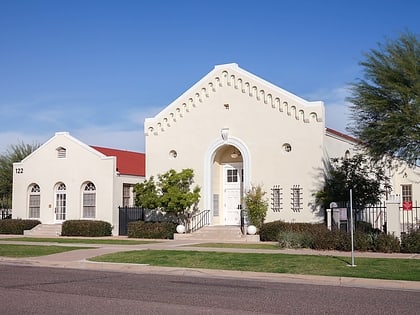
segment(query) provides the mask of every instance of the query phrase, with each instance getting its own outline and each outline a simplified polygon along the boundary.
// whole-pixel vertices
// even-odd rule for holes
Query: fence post
[[[386,202],[387,223],[387,233],[389,234],[393,234],[400,239],[401,233],[400,210],[400,201],[398,197],[399,196],[394,196]]]
[[[332,221],[331,214],[331,209],[326,209],[327,215],[327,227],[330,231],[332,229],[331,225]]]

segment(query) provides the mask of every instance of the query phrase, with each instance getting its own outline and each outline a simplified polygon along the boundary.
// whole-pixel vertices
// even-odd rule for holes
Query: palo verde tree
[[[184,169],[178,173],[172,169],[165,173],[157,176],[157,181],[153,176],[141,183],[136,184],[134,188],[136,194],[136,198],[135,202],[137,206],[150,209],[158,209],[168,213],[172,213],[178,216],[181,221],[185,220],[189,214],[195,211],[200,198],[200,188],[197,186],[191,187],[194,183],[194,173],[192,169]]]
[[[360,210],[369,205],[374,205],[378,203],[385,192],[389,184],[389,179],[385,174],[381,165],[372,163],[364,154],[357,154],[350,158],[334,158],[326,163],[326,168],[323,189],[314,194],[315,198],[316,204],[324,208],[329,208],[330,202],[344,202],[349,201],[349,192],[352,188],[353,205],[356,210]]]
[[[406,31],[396,40],[389,40],[364,55],[365,59],[359,63],[363,68],[364,78],[357,81],[351,85],[351,96],[347,99],[350,103],[351,118],[352,122],[348,129],[359,139],[374,161],[391,161],[394,157],[404,161],[411,165],[419,164],[420,154],[420,46],[419,36]]]
[[[12,205],[12,198],[13,176],[13,163],[22,161],[26,157],[38,148],[40,146],[37,144],[33,144],[31,145],[27,144],[21,143],[17,145],[12,145],[7,149],[5,153],[0,154],[0,208],[9,209]]]

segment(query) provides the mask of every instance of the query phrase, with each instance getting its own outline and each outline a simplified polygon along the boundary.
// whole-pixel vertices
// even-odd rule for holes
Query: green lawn
[[[199,247],[220,248],[228,248],[249,249],[255,249],[274,250],[278,250],[280,249],[278,244],[264,244],[258,243],[252,244],[246,243],[248,244],[238,243],[199,243],[201,244],[186,245],[184,246],[193,247]]]
[[[297,255],[283,254],[236,253],[168,250],[143,250],[122,252],[95,257],[89,260],[100,262],[126,263],[139,264],[147,264],[157,266],[212,269],[247,271],[275,273],[282,273],[316,275],[368,278],[398,280],[420,281],[420,259],[393,259],[359,258],[355,260],[356,267],[350,267],[351,262],[350,258],[331,256]]]
[[[52,246],[38,245],[4,244],[0,244],[0,256],[5,257],[15,257],[19,258],[28,257],[34,257],[48,255],[70,251],[75,250],[84,249],[88,249],[91,247],[80,247],[60,246],[50,245]]]
[[[13,237],[11,238],[0,238],[0,241],[11,241],[34,242],[39,242],[60,243],[64,243],[92,244],[127,245],[139,245],[144,244],[155,243],[159,241],[136,240],[114,239],[106,239],[84,238],[45,238],[23,237]]]

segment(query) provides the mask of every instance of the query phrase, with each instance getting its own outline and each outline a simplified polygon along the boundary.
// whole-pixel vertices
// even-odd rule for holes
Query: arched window
[[[351,158],[351,154],[349,150],[346,150],[344,155],[344,159],[347,160],[349,160]]]
[[[30,186],[29,195],[29,218],[40,218],[40,196],[41,198],[40,191],[40,187],[36,184],[34,184]]]
[[[95,218],[96,216],[96,189],[95,185],[91,182],[89,182],[84,185],[83,192],[83,218]]]
[[[66,220],[66,210],[67,202],[66,189],[66,185],[63,183],[58,183],[55,188],[55,221],[57,222],[61,222]]]

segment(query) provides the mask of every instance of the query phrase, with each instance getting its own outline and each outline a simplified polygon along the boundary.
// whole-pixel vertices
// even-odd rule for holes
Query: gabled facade
[[[324,126],[324,102],[309,102],[278,87],[242,69],[236,64],[227,64],[218,66],[153,118],[145,119],[145,132],[147,176],[157,175],[172,169],[192,168],[195,173],[195,181],[201,188],[200,210],[211,210],[211,225],[237,225],[240,221],[240,210],[244,193],[253,185],[261,185],[266,192],[270,203],[266,221],[283,220],[290,222],[315,222],[324,220],[324,213],[315,207],[313,194],[323,186],[324,162],[333,157],[354,156],[358,140]],[[416,200],[420,198],[420,168],[410,169],[401,164],[388,174],[392,177],[392,190],[388,194],[401,195],[407,199]]]
[[[218,65],[208,74],[153,118],[147,118],[144,125],[146,154],[86,145],[65,132],[58,133],[20,163],[15,163],[13,167],[13,218],[36,218],[45,224],[60,223],[69,219],[95,219],[110,222],[113,226],[113,233],[118,235],[119,227],[118,206],[133,206],[133,185],[151,176],[162,174],[171,169],[180,170],[190,168],[194,170],[194,179],[201,189],[200,210],[210,210],[210,225],[239,225],[243,196],[252,186],[261,185],[269,201],[269,208],[266,221],[283,220],[289,222],[317,222],[325,220],[324,211],[315,207],[313,194],[323,187],[325,160],[354,155],[358,140],[324,126],[325,116],[323,101],[309,102],[278,87],[242,69],[235,64]],[[387,171],[392,180],[388,195],[401,195],[401,202],[420,200],[420,168],[407,168],[403,163],[396,163],[394,168]],[[420,222],[420,218],[412,216],[411,220]]]
[[[312,194],[320,187],[322,179],[324,132],[324,102],[309,102],[263,80],[233,64],[218,66],[186,92],[156,116],[145,121],[147,176],[156,175],[172,168],[178,170],[185,168],[194,169],[196,182],[201,188],[201,200],[200,209],[211,209],[211,224],[230,225],[239,224],[241,201],[245,191],[253,185],[261,185],[268,194],[271,203],[267,221],[282,219],[287,221],[306,222],[318,221],[323,218],[311,204]]]
[[[61,223],[66,220],[73,219],[84,219],[101,220],[109,222],[113,225],[113,233],[118,235],[118,206],[133,206],[133,185],[143,180],[145,176],[145,155],[140,153],[97,147],[88,146],[65,132],[59,132],[30,155],[20,162],[13,165],[13,218],[27,218],[38,219],[44,224]]]

